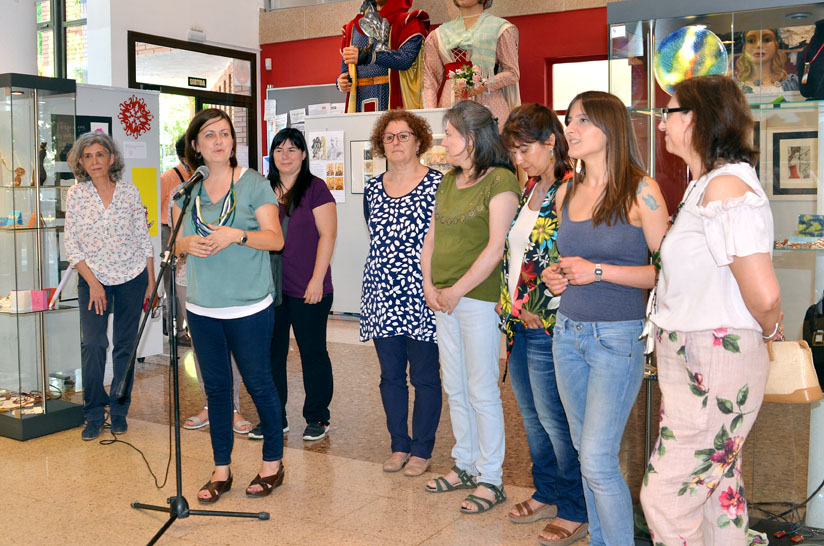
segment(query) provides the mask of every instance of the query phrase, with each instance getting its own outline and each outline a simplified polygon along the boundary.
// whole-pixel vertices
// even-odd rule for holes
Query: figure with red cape
[[[423,82],[423,43],[429,31],[430,24],[428,14],[420,10],[410,11],[412,0],[365,0],[360,13],[343,27],[341,72],[336,82],[338,89],[347,95],[346,112],[381,111],[396,108],[417,109],[422,107],[421,91]],[[377,13],[391,25],[389,40],[389,51],[378,51],[375,43],[371,43],[360,24],[369,3],[380,9]]]

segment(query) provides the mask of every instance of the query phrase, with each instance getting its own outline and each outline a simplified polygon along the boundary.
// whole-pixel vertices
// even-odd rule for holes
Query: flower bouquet
[[[474,96],[478,93],[469,93],[484,87],[487,83],[487,79],[482,76],[482,71],[479,66],[466,64],[456,70],[449,72],[448,77],[452,80],[454,103]]]

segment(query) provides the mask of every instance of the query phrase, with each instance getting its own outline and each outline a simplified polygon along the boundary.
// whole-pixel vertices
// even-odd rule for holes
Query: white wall
[[[258,14],[264,0],[233,0],[229,2],[222,0],[143,0],[135,2],[100,0],[88,0],[88,11],[87,20],[90,30],[97,32],[109,26],[108,37],[103,32],[98,38],[101,46],[109,46],[90,50],[90,57],[110,55],[110,81],[101,81],[96,77],[91,83],[126,88],[128,84],[127,49],[127,31],[133,31],[187,41],[188,30],[194,28],[204,32],[208,44],[255,51],[259,50]],[[108,15],[109,25],[104,21]]]
[[[34,0],[0,0],[0,73],[10,73],[37,74],[36,51],[36,12]]]

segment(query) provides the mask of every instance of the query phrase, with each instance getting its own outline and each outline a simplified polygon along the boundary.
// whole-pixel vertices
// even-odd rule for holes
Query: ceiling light
[[[785,16],[787,19],[794,20],[801,20],[809,18],[813,15],[809,12],[792,12],[794,13],[790,13]]]

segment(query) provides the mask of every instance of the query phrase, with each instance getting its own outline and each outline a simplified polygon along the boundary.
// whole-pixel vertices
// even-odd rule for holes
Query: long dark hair
[[[298,207],[313,178],[309,168],[309,155],[306,142],[302,133],[294,128],[284,128],[275,135],[269,153],[269,171],[267,177],[276,196],[283,185],[280,175],[275,163],[274,150],[287,141],[291,143],[305,154],[295,183],[281,199],[285,206],[287,215],[290,215],[291,210]]]
[[[472,177],[476,177],[490,167],[500,167],[508,169],[515,173],[509,154],[502,142],[498,130],[498,123],[488,108],[473,101],[465,100],[458,103],[446,111],[443,119],[467,141],[467,145],[471,144],[473,148],[469,153],[473,163]],[[457,174],[461,172],[461,167],[452,167]]]
[[[616,222],[629,222],[629,213],[636,199],[636,189],[646,175],[628,111],[621,100],[614,95],[600,91],[586,91],[576,96],[569,105],[568,114],[575,102],[580,102],[581,108],[590,121],[606,135],[606,165],[608,180],[603,196],[593,212],[592,221],[595,225],[603,223],[609,226]],[[575,173],[573,180],[564,201],[569,203],[578,185],[586,178],[586,163],[580,160],[582,164],[580,171]]]
[[[568,144],[565,137],[563,127],[555,112],[543,105],[532,103],[519,106],[512,110],[507,120],[501,135],[504,145],[512,149],[515,143],[528,144],[535,142],[545,143],[554,134],[555,142],[552,152],[554,157],[554,170],[553,174],[556,180],[563,179],[567,172],[572,169],[572,162],[568,155]]]

